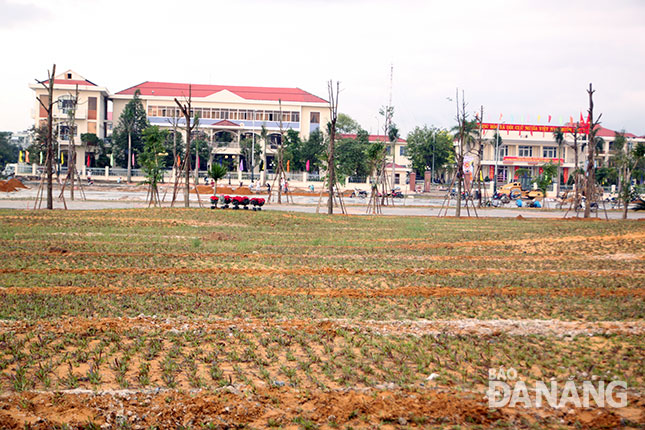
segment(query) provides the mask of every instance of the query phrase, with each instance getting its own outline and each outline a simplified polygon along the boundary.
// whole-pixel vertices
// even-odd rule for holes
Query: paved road
[[[146,201],[147,193],[140,187],[129,190],[125,187],[108,187],[94,186],[86,190],[87,201],[77,199],[72,201],[66,196],[66,202],[69,209],[75,210],[142,208],[148,207]],[[442,202],[440,199],[416,197],[402,200],[395,200],[395,207],[383,207],[382,211],[383,215],[409,216],[438,216]],[[526,218],[561,218],[565,215],[564,211],[548,209],[520,208],[507,207],[509,208],[497,208],[477,209],[478,215],[482,217],[516,217],[520,215]],[[33,209],[36,195],[35,187],[12,193],[0,193],[0,208],[19,209]],[[287,204],[279,205],[275,203],[266,205],[264,209],[311,213],[316,213],[317,197],[304,197],[296,196],[293,204]],[[365,215],[367,199],[345,199],[349,214],[354,215]],[[645,212],[638,212],[630,211],[628,215],[629,219],[645,219]],[[622,215],[621,211],[607,210],[609,219],[619,219]],[[57,209],[63,209],[63,202],[55,197],[53,206]],[[322,214],[326,212],[326,199],[323,199],[320,210]],[[191,195],[191,203],[197,205],[197,195]],[[454,216],[455,207],[448,209],[448,216]],[[170,195],[166,195],[164,206],[169,206]],[[204,206],[208,206],[207,196],[202,196]],[[183,206],[183,196],[180,196],[179,207]],[[463,208],[461,216],[466,216],[467,212]],[[605,218],[602,209],[598,217]],[[267,195],[257,195],[266,199]],[[568,216],[576,216],[573,212]],[[58,197],[58,191],[53,194]]]

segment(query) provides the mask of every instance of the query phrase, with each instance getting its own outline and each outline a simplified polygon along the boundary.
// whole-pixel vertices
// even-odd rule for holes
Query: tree
[[[46,160],[47,188],[47,210],[53,210],[53,175],[52,166],[54,155],[53,148],[54,144],[53,119],[53,99],[56,65],[54,64],[51,73],[48,73],[48,78],[47,85],[41,81],[36,81],[39,83],[48,91],[48,102],[46,106],[42,101],[41,98],[38,98],[39,103],[47,113],[47,122],[46,153],[47,151]]]
[[[476,120],[469,120],[466,111],[466,105],[465,98],[462,91],[461,107],[459,103],[459,95],[457,90],[456,94],[457,116],[456,114],[457,126],[454,127],[456,144],[453,149],[457,172],[457,203],[455,215],[459,219],[461,212],[461,202],[462,184],[464,177],[464,172],[463,168],[465,155],[471,151],[476,140],[475,133],[478,129],[478,124]]]
[[[149,125],[146,113],[140,98],[140,91],[136,90],[133,97],[125,106],[119,118],[112,137],[112,145],[115,162],[120,165],[127,165],[127,181],[131,182],[131,169],[134,167],[132,161],[132,153],[143,153],[143,138],[142,133]]]
[[[18,159],[20,148],[19,146],[12,143],[10,139],[13,133],[9,132],[0,132],[0,170],[2,170],[7,163],[15,163]]]
[[[167,137],[167,131],[161,129],[157,126],[150,126],[143,130],[142,134],[144,145],[144,150],[140,157],[140,161],[146,176],[146,182],[150,184],[150,203],[154,202],[155,207],[159,200],[157,184],[162,180],[163,176],[162,170],[165,165],[163,158],[166,154],[164,144]]]
[[[198,127],[198,122],[199,118],[196,114],[194,119],[191,118],[192,110],[192,85],[189,85],[189,93],[187,103],[182,104],[177,98],[173,99],[184,116],[185,124],[186,141],[185,150],[185,185],[184,204],[187,209],[189,207],[190,193],[190,159],[192,134],[194,129]]]
[[[348,115],[343,113],[339,113],[336,125],[337,132],[340,134],[354,134],[358,133],[361,128],[358,122],[353,119]]]
[[[334,89],[332,79],[328,83],[328,90],[330,101],[329,108],[330,112],[329,135],[329,140],[327,166],[328,170],[327,174],[328,188],[328,214],[333,214],[333,208],[334,202],[333,189],[336,184],[335,167],[336,162],[335,157],[336,125],[338,117],[338,109],[339,83],[337,80],[335,92]]]
[[[319,129],[312,132],[307,140],[301,140],[298,132],[294,130],[288,130],[285,136],[285,160],[289,160],[291,168],[295,171],[305,171],[309,160],[310,171],[319,171],[321,164],[321,160],[325,152],[325,144],[323,134]]]
[[[615,164],[618,175],[619,185],[618,197],[623,205],[623,219],[627,218],[628,205],[635,196],[631,183],[632,174],[634,170],[645,158],[645,144],[641,142],[633,148],[630,148],[627,141],[624,137],[624,133],[619,133],[614,141],[612,150],[614,153],[611,161]]]
[[[554,164],[549,162],[542,166],[542,173],[537,176],[533,181],[537,187],[543,194],[545,197],[548,187],[553,183],[553,179],[559,172],[559,165]]]
[[[246,166],[248,166],[249,170],[253,172],[254,166],[254,161],[261,157],[262,149],[258,142],[253,140],[253,136],[248,136],[240,139],[240,153],[243,157],[245,161]],[[287,132],[293,131],[292,129]]]
[[[372,174],[367,156],[367,152],[369,147],[369,136],[367,131],[360,129],[355,138],[344,138],[339,140],[336,153],[337,154],[336,161],[338,173],[339,177],[356,176],[361,177],[365,177]]]
[[[446,130],[442,130],[424,125],[423,127],[417,127],[407,135],[407,156],[412,162],[412,166],[415,172],[421,177],[429,167],[435,166],[435,169],[440,169],[445,165],[453,162],[453,138]],[[432,177],[436,176],[433,168]]]
[[[227,175],[228,171],[225,167],[220,165],[216,163],[212,163],[208,172],[209,176],[214,180],[215,184],[214,190],[214,194],[216,193],[217,185],[218,180],[222,179]]]
[[[594,110],[593,95],[594,91],[591,82],[587,91],[589,98],[589,107],[588,112],[589,122],[587,156],[586,181],[586,188],[585,192],[587,205],[585,205],[584,218],[589,218],[591,214],[591,204],[594,198],[596,182],[594,177],[595,173],[595,160],[594,162],[596,136],[602,113],[594,122]]]
[[[565,157],[562,156],[562,148],[565,142],[565,138],[562,130],[559,126],[553,133],[554,139],[558,146],[558,153],[557,151],[558,157],[557,173],[556,192],[556,196],[560,196],[560,186],[561,164],[561,159]]]

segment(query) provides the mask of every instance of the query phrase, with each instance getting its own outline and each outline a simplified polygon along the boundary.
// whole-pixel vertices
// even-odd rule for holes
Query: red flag
[[[307,160],[306,163],[306,171],[309,172],[310,168],[310,160]]]
[[[290,160],[287,160],[287,164],[286,168],[287,172],[290,172]]]
[[[135,163],[135,156],[133,152],[132,154],[132,167],[134,167]],[[89,158],[87,159],[89,160]],[[89,161],[87,162],[89,163]]]
[[[90,156],[91,155],[87,154],[87,167],[90,167]]]
[[[548,115],[548,121],[550,124],[552,117],[551,115]]]
[[[500,121],[501,121],[503,117],[502,113],[500,113],[499,120]]]
[[[583,123],[584,123],[584,120],[582,112],[580,114],[580,122]]]
[[[533,136],[533,131],[530,131],[530,135]]]

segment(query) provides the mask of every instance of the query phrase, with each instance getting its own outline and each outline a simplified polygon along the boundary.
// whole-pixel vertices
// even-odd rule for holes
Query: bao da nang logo
[[[589,408],[609,406],[615,408],[621,408],[627,406],[627,399],[624,391],[627,387],[626,382],[617,380],[607,383],[603,381],[585,381],[578,383],[568,379],[564,384],[553,380],[547,382],[536,381],[534,385],[528,386],[523,380],[519,379],[517,371],[513,368],[506,369],[502,368],[496,369],[490,368],[488,377],[489,381],[487,395],[489,408],[497,408],[506,406],[515,407],[520,404],[526,408],[539,408],[547,404],[553,408],[572,407],[582,407]],[[623,392],[618,391],[617,388],[622,388]],[[531,390],[533,395],[528,394]]]

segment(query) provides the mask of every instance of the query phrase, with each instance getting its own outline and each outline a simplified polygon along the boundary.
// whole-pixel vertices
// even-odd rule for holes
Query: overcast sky
[[[147,80],[238,85],[298,87],[327,99],[327,80],[341,81],[340,110],[355,118],[366,129],[374,133],[384,124],[378,109],[389,102],[390,63],[394,66],[392,94],[396,122],[404,134],[420,124],[450,127],[454,124],[454,89],[464,89],[470,112],[484,105],[484,120],[496,123],[501,112],[504,121],[536,124],[540,114],[542,124],[552,114],[552,124],[578,115],[587,108],[587,86],[594,84],[596,112],[603,112],[603,126],[645,135],[645,0],[585,1],[480,1],[276,0],[198,1],[48,0],[44,1],[0,0],[0,39],[2,43],[2,63],[0,85],[0,130],[18,131],[32,125],[33,92],[27,86],[36,78],[43,80],[54,62],[60,72],[71,68],[88,79],[115,92]]]

